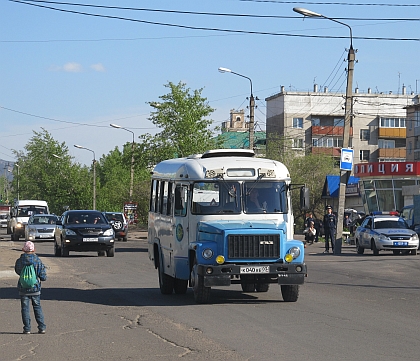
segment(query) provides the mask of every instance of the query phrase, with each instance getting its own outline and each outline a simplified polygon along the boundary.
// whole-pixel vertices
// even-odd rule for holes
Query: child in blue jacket
[[[40,259],[35,253],[34,243],[28,240],[21,251],[25,252],[16,260],[15,267],[15,272],[20,275],[24,266],[33,264],[34,266],[37,277],[37,283],[31,288],[24,288],[18,280],[18,288],[21,301],[21,310],[23,325],[23,334],[30,334],[31,330],[31,326],[30,307],[29,302],[31,301],[38,326],[38,333],[44,334],[46,330],[46,326],[44,322],[44,317],[40,302],[41,288],[41,281],[45,281],[47,279],[46,268]]]

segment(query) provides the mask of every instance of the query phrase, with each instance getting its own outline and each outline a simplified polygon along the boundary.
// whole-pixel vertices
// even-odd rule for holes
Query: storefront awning
[[[338,198],[339,190],[340,176],[336,175],[327,175],[325,181],[322,194],[322,198]],[[346,195],[354,194],[358,194],[358,188],[359,178],[350,175],[347,185],[346,190]]]

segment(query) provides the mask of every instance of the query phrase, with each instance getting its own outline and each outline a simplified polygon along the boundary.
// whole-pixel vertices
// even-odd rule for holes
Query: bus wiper
[[[236,198],[236,189],[233,187],[229,187],[229,185],[223,177],[223,175],[219,175],[214,178],[219,179],[223,182],[222,183],[230,196],[234,198]]]
[[[264,174],[260,174],[254,182],[253,184],[252,182],[252,186],[247,189],[246,196],[249,196],[251,192],[256,186],[256,184],[266,175]]]

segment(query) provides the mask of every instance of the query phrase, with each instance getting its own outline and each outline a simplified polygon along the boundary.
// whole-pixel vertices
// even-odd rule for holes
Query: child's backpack
[[[37,277],[35,269],[33,264],[31,264],[23,267],[19,279],[19,281],[22,287],[26,289],[31,288],[37,283]]]

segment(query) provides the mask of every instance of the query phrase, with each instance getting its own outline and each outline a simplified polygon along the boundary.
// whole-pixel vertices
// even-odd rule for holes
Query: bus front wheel
[[[198,266],[196,258],[193,265],[193,266],[191,270],[190,282],[193,289],[194,297],[196,303],[208,303],[210,296],[211,287],[205,287],[204,284],[204,278],[203,276],[198,274]]]

